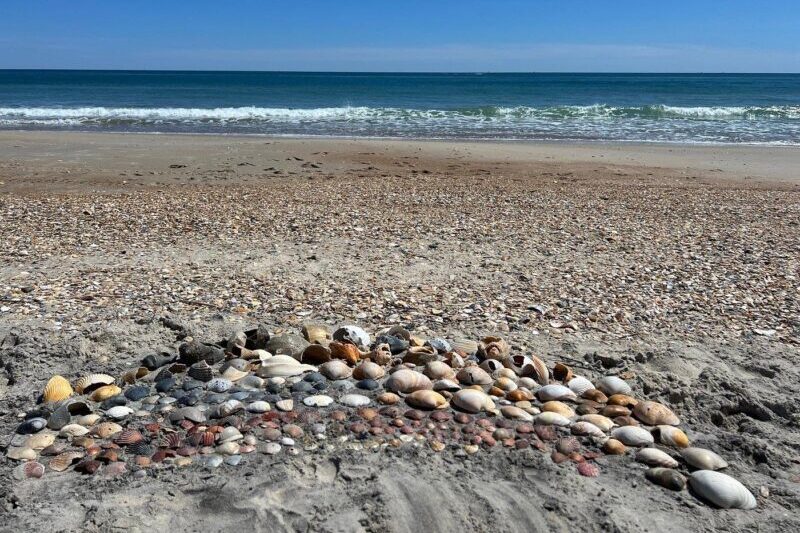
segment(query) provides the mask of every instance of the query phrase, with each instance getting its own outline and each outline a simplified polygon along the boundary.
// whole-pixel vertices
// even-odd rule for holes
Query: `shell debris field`
[[[399,327],[371,335],[358,326],[346,325],[336,329],[319,325],[303,328],[303,336],[332,345],[340,356],[328,357],[323,344],[308,344],[302,336],[271,337],[265,328],[237,333],[215,345],[188,340],[173,354],[151,355],[117,378],[94,369],[82,376],[50,378],[39,401],[25,412],[7,447],[6,458],[21,463],[17,477],[35,479],[75,472],[85,475],[132,475],[167,467],[232,468],[262,455],[297,454],[340,447],[361,450],[417,446],[430,452],[465,456],[477,453],[546,453],[555,464],[572,463],[572,475],[602,480],[603,472],[621,460],[641,468],[641,477],[669,491],[683,491],[687,484],[702,501],[726,508],[754,508],[756,500],[746,487],[728,475],[713,471],[727,468],[729,463],[711,450],[691,446],[677,415],[664,403],[639,396],[635,381],[614,375],[581,376],[561,360],[548,365],[540,355],[515,353],[510,343],[498,336],[480,338],[471,354],[463,350],[466,340],[422,339]],[[271,346],[284,352],[274,355],[260,346]],[[383,354],[377,361],[370,357],[380,348]],[[325,331],[335,331],[329,342]]]

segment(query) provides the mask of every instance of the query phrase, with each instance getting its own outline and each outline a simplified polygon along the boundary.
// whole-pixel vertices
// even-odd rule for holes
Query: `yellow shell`
[[[545,412],[554,412],[563,416],[567,418],[571,418],[575,416],[575,412],[569,406],[562,402],[558,401],[548,401],[543,404],[541,409]]]
[[[138,367],[137,369],[133,369],[128,371],[123,374],[121,378],[123,382],[128,384],[132,384],[149,374],[149,370],[145,367]]]
[[[111,376],[104,374],[90,374],[79,379],[74,386],[77,393],[82,394],[86,391],[87,393],[91,389],[101,386],[115,383],[115,379]]]
[[[663,444],[679,448],[685,448],[689,446],[689,440],[687,435],[680,429],[669,425],[661,425],[657,427],[658,431],[658,439]]]
[[[447,400],[440,394],[431,390],[418,390],[408,394],[405,398],[406,402],[411,406],[421,409],[441,409],[448,406]]]
[[[626,450],[626,446],[620,441],[612,438],[607,440],[603,445],[603,450],[606,454],[613,455],[620,455],[624,454]]]
[[[91,394],[90,399],[96,402],[101,402],[111,397],[119,395],[122,391],[118,386],[111,384],[100,387]]]
[[[49,380],[44,389],[43,394],[43,398],[45,402],[58,402],[67,398],[72,395],[73,391],[72,387],[68,381],[63,377],[59,375],[55,375]]]
[[[386,405],[394,405],[400,400],[399,396],[393,393],[389,392],[384,392],[376,397],[376,400],[380,403]]]

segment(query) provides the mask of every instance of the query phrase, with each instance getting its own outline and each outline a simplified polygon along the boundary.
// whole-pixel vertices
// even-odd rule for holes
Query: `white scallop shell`
[[[725,468],[729,465],[724,459],[714,452],[703,448],[695,447],[689,447],[679,451],[686,463],[695,468],[703,470],[717,470]]]
[[[593,384],[587,379],[581,376],[576,376],[567,383],[567,386],[578,396],[582,396],[583,393],[587,391],[595,388]]]
[[[107,410],[105,413],[108,417],[116,420],[120,420],[125,418],[134,412],[132,409],[126,406],[116,406]]]
[[[540,425],[546,425],[567,426],[571,423],[569,419],[557,413],[547,411],[549,412],[544,412],[534,417],[534,423]]]
[[[650,432],[638,426],[624,426],[614,429],[611,433],[612,438],[616,439],[628,446],[634,446],[639,447],[644,446],[648,446],[654,443],[654,439]]]
[[[722,508],[754,509],[757,505],[756,500],[752,493],[742,484],[737,480],[725,474],[710,470],[697,470],[690,475],[689,483],[693,491],[706,500]]]
[[[608,396],[615,394],[620,394],[631,395],[632,390],[628,383],[616,376],[605,376],[599,380],[597,387],[599,390]]]
[[[537,397],[543,402],[555,400],[577,400],[576,394],[572,390],[565,386],[557,384],[550,384],[540,387],[536,392]]]
[[[663,451],[656,448],[641,448],[636,455],[636,461],[655,467],[675,468],[679,465],[678,461]]]
[[[606,436],[603,430],[597,426],[587,421],[578,421],[571,424],[571,434],[582,436],[589,436],[599,438],[603,438]]]

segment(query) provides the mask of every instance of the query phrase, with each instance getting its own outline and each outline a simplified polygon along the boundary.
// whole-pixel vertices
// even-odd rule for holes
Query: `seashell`
[[[114,439],[115,443],[122,446],[126,446],[140,442],[144,439],[143,435],[138,430],[132,429],[125,429],[118,434]]]
[[[72,395],[73,390],[68,380],[59,375],[55,375],[48,381],[43,391],[43,401],[49,403],[62,401]]]
[[[347,342],[332,341],[329,345],[330,354],[332,359],[345,361],[351,365],[355,365],[361,358],[361,353],[355,344]]]
[[[238,443],[230,441],[232,442],[226,442],[216,447],[216,451],[220,454],[230,456],[239,453],[240,447]]]
[[[579,462],[576,467],[580,475],[587,477],[595,477],[599,476],[600,470],[598,466],[593,463],[587,462]]]
[[[90,433],[95,436],[102,438],[107,438],[112,436],[122,431],[123,428],[120,425],[113,422],[104,422],[97,424],[91,428]]]
[[[164,443],[165,446],[169,448],[176,449],[183,445],[183,441],[180,434],[176,433],[170,433],[166,435]]]
[[[48,467],[52,470],[58,472],[62,472],[84,457],[84,453],[77,451],[67,451],[56,456],[48,462]]]
[[[202,382],[207,382],[211,380],[213,376],[213,370],[204,359],[200,361],[195,363],[190,366],[187,372],[188,376],[192,377],[192,378]]]
[[[234,399],[224,401],[217,406],[214,418],[224,418],[232,415],[240,411],[244,410],[244,406],[242,402]]]
[[[438,352],[430,346],[420,346],[418,347],[409,347],[406,351],[402,358],[403,363],[410,363],[416,366],[421,366],[433,361],[437,361],[439,358]]]
[[[246,408],[248,412],[255,413],[264,413],[270,410],[270,404],[265,401],[255,401],[248,404]]]
[[[510,347],[506,341],[500,337],[488,336],[482,339],[478,344],[478,356],[482,359],[493,359],[502,361],[508,358],[510,351]]]
[[[519,407],[506,405],[500,408],[500,413],[506,418],[514,420],[520,420],[528,422],[533,421],[534,417],[529,413]]]
[[[479,344],[475,341],[468,339],[462,338],[458,338],[453,340],[451,344],[453,351],[462,353],[467,356],[471,356],[477,354],[479,348]]]
[[[577,421],[583,421],[588,422],[596,426],[605,432],[610,431],[614,426],[613,421],[607,417],[597,414],[589,414],[578,417]]]
[[[687,481],[685,477],[677,471],[670,468],[657,467],[655,468],[651,468],[645,472],[645,477],[653,483],[668,489],[676,491],[682,491],[685,487]]]
[[[90,427],[96,424],[100,420],[101,416],[95,413],[85,415],[76,417],[76,423],[86,427]]]
[[[603,430],[597,426],[587,421],[575,421],[570,428],[572,434],[582,436],[588,436],[600,439],[605,438],[606,436]]]
[[[628,416],[617,416],[612,419],[615,424],[619,426],[638,426],[640,425],[638,421],[632,417]]]
[[[450,367],[447,363],[440,361],[431,361],[426,364],[423,374],[433,381],[445,379],[451,380],[455,377],[455,373],[452,367]]]
[[[118,395],[122,392],[121,388],[115,385],[111,384],[102,386],[96,389],[91,393],[90,398],[93,401],[97,402],[101,402],[110,398]]]
[[[170,416],[171,420],[179,421],[180,420],[187,420],[199,424],[207,421],[207,417],[203,411],[196,407],[192,406],[187,406],[173,411]]]
[[[331,334],[329,328],[323,324],[315,323],[305,323],[302,327],[301,332],[303,336],[309,343],[326,344],[331,338]]]
[[[725,474],[711,470],[698,470],[689,475],[689,484],[692,490],[703,499],[721,508],[754,509],[757,505],[756,499],[746,487],[737,480]]]
[[[214,378],[207,382],[206,388],[212,392],[221,393],[227,392],[233,385],[233,382],[225,378]]]
[[[453,395],[452,404],[456,407],[470,413],[477,413],[483,411],[496,412],[495,405],[490,396],[479,390],[473,389],[463,389],[458,391]]]
[[[260,389],[264,387],[264,380],[257,376],[251,374],[237,381],[236,385],[240,388],[245,389]]]
[[[538,389],[537,388],[536,395],[540,401],[544,402],[554,400],[577,400],[575,393],[566,386],[555,384],[550,385],[545,385]]]
[[[239,369],[232,365],[228,365],[221,368],[221,373],[222,377],[232,382],[237,382],[242,379],[249,375],[249,371]]]
[[[670,425],[661,425],[656,428],[653,431],[655,437],[660,443],[677,448],[685,448],[689,446],[689,440],[686,434],[680,429]]]
[[[446,353],[452,351],[452,346],[449,342],[444,339],[440,338],[433,338],[427,340],[424,344],[431,347],[439,353],[441,354]]]
[[[652,467],[676,468],[679,464],[676,460],[666,453],[656,448],[641,448],[636,454],[636,461],[646,464]]]
[[[517,381],[517,385],[521,388],[525,388],[529,390],[534,390],[540,386],[537,381],[529,377],[519,377]]]
[[[151,392],[149,386],[143,385],[139,385],[127,388],[124,393],[125,398],[131,401],[138,401],[150,395]]]
[[[567,382],[567,386],[579,397],[582,397],[583,394],[588,391],[594,389],[594,385],[587,379],[583,377],[579,376],[575,376]]]
[[[31,461],[36,459],[37,455],[36,451],[29,447],[22,446],[20,447],[16,446],[12,446],[7,449],[6,453],[6,457],[13,460],[26,461]]]
[[[517,385],[515,381],[507,377],[501,377],[496,379],[493,386],[499,388],[504,394],[510,391],[517,390]]]
[[[128,384],[132,384],[148,375],[150,371],[147,367],[142,366],[125,372],[122,376],[121,379],[122,382]]]
[[[37,479],[41,478],[44,474],[45,469],[44,465],[38,462],[34,461],[30,461],[22,465],[22,472],[26,478],[32,478]]]
[[[564,364],[559,362],[555,364],[553,371],[553,375],[554,379],[563,383],[567,383],[574,377],[571,368]]]
[[[606,454],[611,455],[623,455],[626,451],[626,446],[620,441],[613,438],[609,438],[603,445],[603,450]]]
[[[506,399],[513,402],[526,401],[530,401],[534,399],[534,394],[525,388],[517,388],[517,389],[510,391],[506,394]]]
[[[674,426],[680,424],[679,418],[667,407],[657,402],[651,401],[642,401],[635,405],[632,412],[634,416],[645,424],[654,426],[659,425],[669,425]]]
[[[557,413],[553,412],[544,412],[539,414],[534,417],[534,423],[540,425],[569,426],[571,423],[569,419]]]
[[[79,379],[75,384],[75,391],[79,394],[88,394],[100,387],[113,384],[115,383],[115,379],[111,376],[104,374],[90,374]]]
[[[141,360],[141,365],[151,371],[170,363],[176,359],[176,357],[166,354],[152,354],[145,357]]]
[[[294,401],[291,399],[284,399],[276,402],[276,406],[280,411],[287,412],[292,411],[294,407]]]
[[[369,360],[363,360],[361,364],[354,369],[352,374],[354,378],[358,380],[370,379],[377,380],[385,376],[385,371],[383,367]]]
[[[155,448],[150,444],[145,441],[141,441],[128,445],[126,450],[128,454],[136,456],[151,456],[155,452]],[[212,433],[212,435],[211,445],[214,441]]]
[[[389,377],[384,383],[384,388],[389,391],[393,392],[408,393],[418,390],[431,390],[433,386],[431,380],[424,375],[416,371],[404,368],[394,372]]]
[[[454,392],[461,389],[461,386],[456,382],[452,380],[448,379],[441,379],[433,382],[433,390],[438,391],[449,391]]]
[[[686,463],[695,468],[701,470],[720,470],[728,467],[728,463],[724,459],[714,452],[703,448],[695,447],[689,447],[681,450],[680,453]]]
[[[315,371],[316,367],[305,364],[301,364],[298,360],[286,355],[276,355],[263,362],[261,366],[256,373],[259,377],[265,378],[284,377],[290,377],[299,375],[309,371]]]
[[[352,375],[352,369],[343,361],[339,359],[335,359],[319,366],[319,371],[320,373],[329,379],[336,380],[346,379]]]
[[[353,344],[362,349],[367,349],[371,343],[370,337],[361,327],[350,325],[339,327],[333,334],[333,340],[341,342],[348,342]]]
[[[426,410],[441,409],[448,406],[447,400],[440,394],[431,390],[419,390],[411,393],[405,397],[406,403],[412,407]]]
[[[393,405],[399,402],[400,398],[399,396],[393,393],[389,392],[384,392],[376,397],[376,401],[384,405]]]
[[[457,380],[462,384],[467,385],[478,385],[482,387],[487,387],[492,384],[494,380],[489,373],[477,366],[468,366],[461,369],[456,375]]]
[[[182,344],[179,348],[179,356],[178,360],[182,363],[188,365],[192,365],[204,361],[210,365],[216,364],[224,359],[225,355],[224,351],[221,347],[193,340]]]
[[[51,445],[55,442],[56,434],[48,432],[41,432],[34,434],[25,439],[23,446],[35,450],[41,450]]]
[[[654,443],[653,436],[646,430],[640,427],[632,426],[624,426],[612,430],[611,436],[626,445],[637,447],[648,446]]]
[[[610,405],[617,405],[626,407],[631,408],[637,405],[639,402],[638,400],[628,395],[622,394],[614,394],[608,397],[607,403]]]
[[[234,427],[225,427],[219,434],[218,443],[224,443],[231,442],[243,439],[243,436],[239,430]]]
[[[607,405],[599,412],[604,416],[606,416],[610,418],[614,418],[622,416],[629,416],[631,412],[627,407],[616,405]]]
[[[383,343],[375,346],[374,349],[367,354],[367,357],[374,362],[382,366],[388,365],[392,360],[393,356],[392,356],[390,348],[388,344]]]
[[[243,331],[235,331],[230,336],[227,341],[226,346],[229,351],[236,347],[244,347],[247,343],[247,334]]]
[[[342,404],[351,407],[363,407],[370,404],[371,402],[370,398],[362,395],[356,394],[345,394],[337,400]]]
[[[607,397],[604,393],[597,389],[590,389],[583,392],[580,396],[584,399],[596,402],[596,403],[605,404],[607,401]]]
[[[461,368],[465,366],[465,361],[463,357],[455,352],[449,352],[444,354],[443,361],[447,364],[452,368],[457,369]]]
[[[106,416],[116,420],[120,420],[125,418],[134,412],[132,409],[126,406],[115,406],[105,412]]]
[[[301,362],[307,364],[318,365],[330,361],[332,358],[330,349],[326,346],[319,344],[310,344],[303,352],[300,359]]]
[[[598,381],[596,388],[608,396],[616,394],[621,394],[630,395],[632,391],[631,387],[623,380],[616,376],[605,376]]]
[[[555,447],[558,452],[563,454],[568,455],[572,453],[577,452],[581,449],[581,445],[579,440],[573,437],[566,437],[564,438],[560,438],[556,443]]]
[[[479,367],[491,374],[501,369],[505,368],[502,363],[498,360],[494,359],[487,359],[480,363]]]
[[[90,431],[85,427],[78,424],[69,424],[60,429],[59,436],[68,438],[72,438],[84,435]]]
[[[333,398],[329,396],[325,395],[313,395],[305,398],[303,402],[306,406],[313,407],[327,407],[333,402]]]
[[[21,434],[30,434],[35,433],[44,429],[47,425],[47,420],[43,418],[39,417],[35,417],[24,421],[15,429],[16,433]]]
[[[541,410],[544,412],[554,412],[562,415],[567,418],[571,418],[575,416],[575,412],[567,405],[562,402],[558,401],[547,401],[542,405]]]

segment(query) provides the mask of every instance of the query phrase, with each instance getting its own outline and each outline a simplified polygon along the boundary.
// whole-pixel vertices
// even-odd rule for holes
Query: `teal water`
[[[800,144],[800,75],[747,74],[421,74],[96,71],[64,71],[0,70],[0,129],[27,129],[156,132],[227,133],[364,137],[571,140],[716,143]]]

